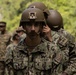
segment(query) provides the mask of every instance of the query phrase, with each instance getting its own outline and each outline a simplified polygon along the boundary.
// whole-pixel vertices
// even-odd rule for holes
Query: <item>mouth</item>
[[[31,39],[33,39],[37,37],[37,33],[35,32],[30,32],[29,37],[31,37]]]
[[[33,37],[37,36],[37,34],[33,33],[31,33],[30,36]]]

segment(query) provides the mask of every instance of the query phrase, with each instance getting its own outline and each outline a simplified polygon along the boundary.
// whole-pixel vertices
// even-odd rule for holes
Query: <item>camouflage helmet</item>
[[[22,14],[20,22],[20,26],[23,26],[23,24],[31,21],[40,22],[44,23],[45,25],[45,18],[43,13],[40,9],[36,8],[27,8],[29,9],[25,9]]]
[[[43,11],[43,12],[45,16],[45,17],[50,14],[48,9],[47,8],[44,3],[40,2],[34,2],[30,4],[27,8],[37,8]]]
[[[6,26],[6,22],[2,21],[0,21],[0,26]]]
[[[48,25],[51,29],[56,31],[60,29],[61,28],[63,28],[63,19],[60,13],[56,10],[49,10],[50,12],[50,14],[46,20],[46,21]]]

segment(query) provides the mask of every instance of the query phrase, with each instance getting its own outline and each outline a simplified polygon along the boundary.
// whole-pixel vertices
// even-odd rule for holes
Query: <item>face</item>
[[[20,40],[20,36],[18,35],[14,38],[16,38],[16,40]]]
[[[23,31],[17,31],[17,33],[20,37],[23,33]]]
[[[0,26],[0,31],[4,31],[6,27],[4,26]]]
[[[29,36],[31,38],[35,38],[39,35],[42,28],[41,26],[43,26],[39,23],[41,22],[27,22],[24,26],[25,31],[26,29],[27,36]]]

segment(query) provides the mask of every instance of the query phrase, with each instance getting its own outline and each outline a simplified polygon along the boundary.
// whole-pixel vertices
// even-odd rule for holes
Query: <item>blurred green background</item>
[[[59,11],[61,14],[63,18],[64,22],[64,26],[65,30],[66,30],[74,36],[76,37],[76,0],[0,0],[0,21],[6,21],[7,23],[7,30],[11,32],[13,32],[19,25],[21,14],[23,10],[27,8],[28,5],[32,2],[33,2],[37,1],[42,2],[46,5],[48,9],[52,8]]]

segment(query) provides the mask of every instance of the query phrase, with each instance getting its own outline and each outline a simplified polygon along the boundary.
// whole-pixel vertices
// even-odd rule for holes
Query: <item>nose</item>
[[[31,30],[35,30],[35,26],[33,25],[32,24]]]

